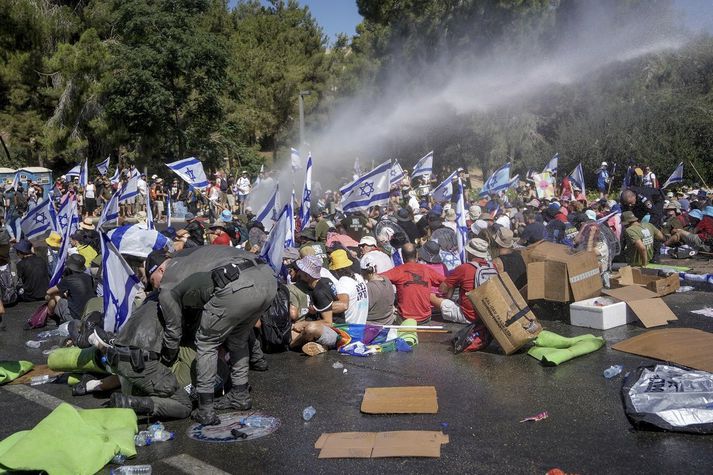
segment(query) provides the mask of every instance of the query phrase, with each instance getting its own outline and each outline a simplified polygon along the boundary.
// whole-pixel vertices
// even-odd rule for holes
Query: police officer
[[[268,309],[276,294],[277,281],[270,267],[249,252],[227,246],[204,246],[183,251],[170,258],[166,255],[153,253],[148,256],[146,263],[147,277],[154,288],[160,288],[159,300],[165,324],[165,329],[160,359],[168,366],[175,360],[182,335],[184,310],[201,309],[201,314],[195,339],[197,351],[197,388],[199,407],[193,414],[194,419],[203,425],[213,425],[221,422],[214,410],[232,408],[243,410],[251,409],[251,402],[248,386],[248,376],[250,352],[249,336],[261,314]],[[213,392],[218,356],[218,348],[224,341],[227,345],[231,359],[231,391],[214,407]]]

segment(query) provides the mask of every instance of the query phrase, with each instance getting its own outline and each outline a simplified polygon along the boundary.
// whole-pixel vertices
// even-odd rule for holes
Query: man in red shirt
[[[432,300],[437,298],[432,294],[431,288],[440,285],[444,278],[428,266],[417,262],[417,252],[415,246],[411,243],[407,243],[402,247],[401,252],[404,263],[388,271],[380,274],[388,279],[396,286],[397,306],[400,316],[404,319],[413,318],[420,324],[429,323],[432,313]]]
[[[231,240],[229,234],[225,230],[224,222],[217,221],[209,227],[209,238],[211,238],[211,244],[216,245],[231,245]]]
[[[713,206],[706,206],[702,212],[699,210],[694,210],[689,213],[689,218],[698,218],[700,215],[700,220],[695,226],[693,232],[689,232],[682,229],[676,229],[669,240],[665,244],[669,246],[680,244],[685,244],[699,251],[709,252],[713,246]]]
[[[481,285],[497,272],[491,261],[488,244],[484,239],[475,238],[470,240],[466,246],[466,251],[469,261],[455,268],[440,286],[440,291],[446,298],[439,300],[442,315],[444,319],[460,323],[476,322],[479,318],[470,300],[466,294],[476,287]],[[459,300],[457,304],[450,299],[456,286],[459,290]]]

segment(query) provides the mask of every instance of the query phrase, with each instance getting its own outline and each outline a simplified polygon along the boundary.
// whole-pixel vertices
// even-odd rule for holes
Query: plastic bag
[[[45,327],[48,313],[47,303],[41,304],[30,317],[27,322],[27,325],[32,329]]]

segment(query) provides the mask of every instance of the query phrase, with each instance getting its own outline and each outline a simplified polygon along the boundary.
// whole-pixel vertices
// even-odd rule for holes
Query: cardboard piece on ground
[[[677,320],[677,318],[663,300],[658,297],[656,293],[642,287],[635,285],[620,287],[621,288],[603,290],[603,293],[626,302],[629,307],[646,328],[664,325],[673,320]]]
[[[63,372],[54,371],[45,364],[43,365],[35,365],[33,369],[9,383],[7,383],[11,385],[18,384],[30,384],[32,377],[40,376],[49,375],[50,377],[57,376],[64,374]]]
[[[675,292],[680,286],[680,280],[677,274],[673,274],[667,277],[661,277],[657,275],[652,275],[644,273],[640,268],[635,268],[628,266],[619,269],[619,275],[618,284],[623,286],[630,285],[642,285],[659,296],[664,296]]]
[[[441,445],[449,442],[449,437],[439,431],[393,431],[389,432],[357,432],[323,433],[315,443],[315,448],[320,449],[319,458],[372,458],[395,457],[440,457]]]
[[[479,316],[507,355],[512,354],[527,343],[535,339],[542,329],[536,317],[523,298],[507,273],[493,275],[485,284],[474,289],[467,294],[477,311]]]
[[[713,333],[706,332],[701,330],[686,328],[673,328],[667,329],[653,330],[620,342],[611,347],[615,350],[669,362],[704,371],[713,372]]]
[[[367,388],[365,392],[361,407],[361,412],[373,414],[393,414],[397,413],[412,414],[419,413],[436,414],[438,410],[437,394],[434,386],[412,386],[410,387],[393,387]]]
[[[567,246],[542,241],[528,247],[522,254],[527,264],[528,286],[535,286],[531,291],[528,287],[528,300],[543,299],[551,301],[563,302],[580,301],[597,296],[602,287],[598,261],[595,253],[587,251],[572,253]]]

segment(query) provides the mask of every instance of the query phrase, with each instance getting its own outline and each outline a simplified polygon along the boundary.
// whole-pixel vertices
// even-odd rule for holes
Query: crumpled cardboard
[[[449,442],[449,436],[439,431],[392,431],[388,432],[357,432],[323,433],[315,443],[315,448],[320,450],[318,458],[373,458],[396,457],[440,457],[441,445]]]
[[[605,294],[620,300],[624,301],[631,310],[646,328],[665,325],[670,321],[677,320],[676,316],[666,304],[656,293],[637,285],[630,285],[614,289],[606,289],[601,292]]]

